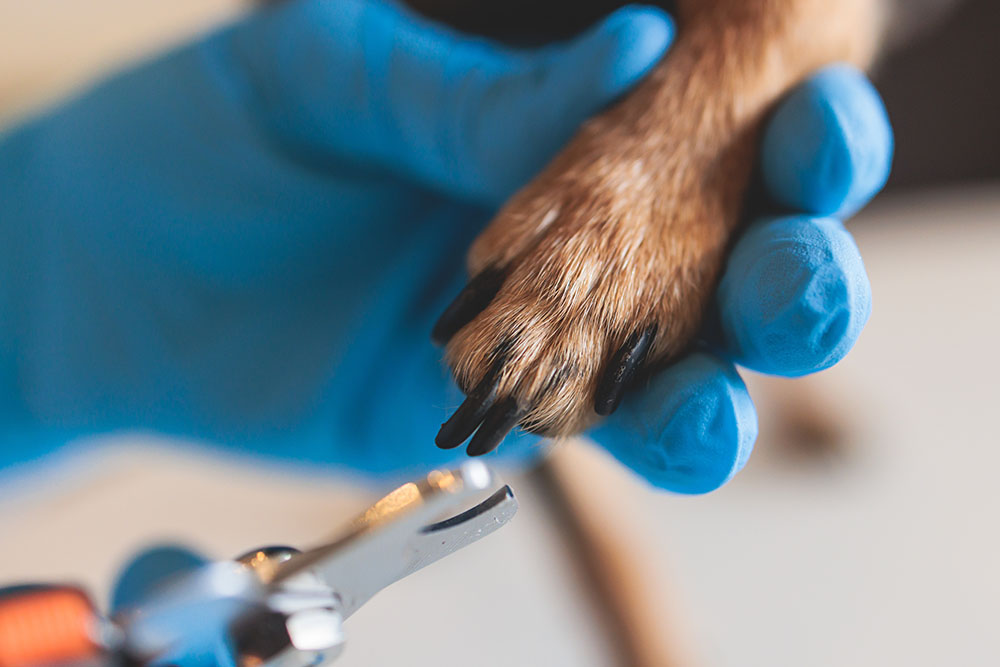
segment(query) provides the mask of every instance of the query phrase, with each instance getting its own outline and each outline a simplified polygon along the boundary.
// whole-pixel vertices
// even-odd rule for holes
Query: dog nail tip
[[[441,427],[434,441],[438,447],[444,449],[451,449],[458,446],[470,437],[483,422],[496,402],[500,371],[503,365],[499,360],[490,370],[447,421]]]
[[[467,455],[474,458],[486,455],[497,449],[497,448],[506,435],[506,432],[496,437],[496,442],[491,442],[487,444],[481,444],[475,447],[472,445],[475,443],[470,443],[466,450]]]
[[[479,428],[468,445],[467,452],[468,456],[479,456],[490,452],[497,448],[510,431],[518,424],[525,413],[512,396],[495,405],[487,412]]]
[[[435,443],[438,448],[445,450],[452,449],[461,444],[462,440],[456,441],[452,434],[445,430],[446,423],[439,431],[435,438]]]
[[[471,398],[467,398],[459,408],[441,427],[435,438],[436,445],[442,449],[452,449],[463,443],[475,430],[489,406],[485,406]]]
[[[614,397],[601,397],[596,400],[594,408],[597,415],[603,417],[609,416],[615,412],[619,406],[620,402],[620,397],[616,396]]]
[[[609,416],[617,410],[621,403],[625,387],[625,383],[621,382],[617,382],[606,389],[605,393],[599,393],[595,400],[594,407],[595,412],[598,416],[605,417]]]

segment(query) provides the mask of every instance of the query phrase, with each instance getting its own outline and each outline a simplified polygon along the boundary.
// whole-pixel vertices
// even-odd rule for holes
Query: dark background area
[[[1000,177],[1000,134],[997,130],[1000,114],[1000,3],[996,0],[898,0],[889,33],[911,35],[879,61],[873,76],[884,97],[896,134],[896,157],[888,188],[916,187],[981,181]],[[508,0],[504,2],[469,2],[465,0],[406,0],[419,11],[470,32],[488,35],[512,42],[538,42],[565,38],[582,30],[603,15],[626,3],[622,0]],[[912,25],[929,22],[929,26],[913,37]],[[643,0],[670,9],[670,0]]]
[[[885,100],[896,135],[896,154],[889,189],[990,180],[1000,177],[1000,60],[1000,3],[995,0],[966,0],[917,39],[889,54],[876,70],[874,79]]]

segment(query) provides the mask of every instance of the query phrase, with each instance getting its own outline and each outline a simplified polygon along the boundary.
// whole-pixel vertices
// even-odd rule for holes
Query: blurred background
[[[866,263],[875,299],[872,319],[852,354],[840,365],[813,378],[794,381],[748,378],[761,411],[761,435],[752,461],[730,485],[708,496],[688,498],[654,493],[585,443],[559,452],[583,478],[600,481],[621,540],[635,556],[665,642],[678,665],[989,665],[1000,655],[1000,513],[997,358],[993,351],[1000,319],[1000,8],[993,0],[967,0],[923,28],[919,38],[890,53],[874,74],[897,132],[896,164],[887,191],[851,223]],[[352,479],[321,477],[211,457],[190,447],[145,436],[117,437],[92,455],[69,455],[2,484],[0,496],[0,584],[31,580],[75,581],[105,595],[121,562],[150,541],[176,540],[221,558],[267,543],[316,543],[384,490]],[[339,665],[429,664],[444,665],[620,665],[607,620],[588,589],[593,587],[537,485],[513,472],[509,476],[523,507],[512,525],[481,543],[396,585],[375,599],[347,624],[348,649]],[[129,62],[216,26],[247,8],[238,0],[32,0],[0,0],[0,129]]]

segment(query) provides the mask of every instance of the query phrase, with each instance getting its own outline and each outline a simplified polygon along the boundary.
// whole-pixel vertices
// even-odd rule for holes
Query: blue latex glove
[[[128,615],[145,608],[143,623],[164,628],[167,636],[184,638],[183,645],[174,647],[157,656],[151,667],[175,665],[179,667],[235,667],[234,647],[228,629],[233,621],[246,611],[245,601],[233,597],[234,592],[218,586],[188,585],[185,589],[190,596],[180,596],[176,590],[177,579],[181,577],[198,577],[198,570],[210,562],[202,556],[181,546],[163,545],[149,548],[132,558],[120,571],[111,594],[110,613]],[[165,607],[162,603],[163,590],[173,584],[174,604]],[[155,612],[155,619],[149,611],[151,603]]]
[[[463,252],[494,209],[548,160],[581,122],[632,86],[663,55],[674,33],[669,19],[657,9],[624,8],[573,42],[530,51],[512,50],[436,27],[387,2],[288,2],[108,82],[6,136],[0,146],[0,412],[6,461],[33,459],[77,434],[140,427],[204,439],[235,451],[303,463],[407,475],[457,456],[433,447],[433,435],[461,399],[428,336],[434,319],[463,284]],[[856,250],[838,223],[799,217],[761,223],[738,245],[719,295],[725,351],[687,358],[622,407],[594,436],[651,483],[683,492],[704,491],[719,485],[743,464],[756,431],[752,405],[729,360],[783,374],[801,374],[832,364],[850,348],[867,314],[868,287]],[[831,70],[796,92],[779,110],[765,140],[765,175],[779,202],[825,215],[864,203],[885,181],[891,141],[882,105],[864,78],[848,70]],[[522,438],[504,451],[537,452],[533,439]],[[844,326],[812,333],[845,312]]]
[[[793,377],[824,370],[841,360],[855,343],[871,312],[871,290],[857,247],[839,220],[867,203],[885,184],[891,163],[893,138],[881,98],[862,74],[846,66],[831,66],[817,73],[783,100],[767,125],[762,144],[762,174],[766,190],[776,207],[798,211],[754,221],[734,246],[717,292],[717,309],[721,341],[711,351],[692,354],[653,379],[647,388],[627,398],[619,412],[593,435],[617,458],[658,487],[686,493],[702,493],[720,487],[741,469],[749,457],[757,432],[757,414],[734,363],[764,373]]]

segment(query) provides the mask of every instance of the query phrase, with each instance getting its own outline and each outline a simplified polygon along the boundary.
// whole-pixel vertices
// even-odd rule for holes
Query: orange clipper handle
[[[6,593],[0,592],[0,667],[25,667],[93,660],[101,654],[101,648],[95,635],[99,625],[99,617],[88,596],[82,591],[73,587],[40,585],[13,589]]]

